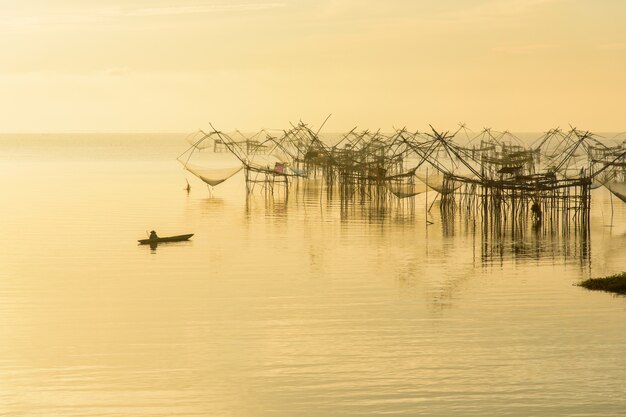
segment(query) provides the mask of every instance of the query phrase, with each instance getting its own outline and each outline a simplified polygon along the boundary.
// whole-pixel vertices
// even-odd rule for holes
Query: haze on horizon
[[[177,130],[184,131],[207,127],[210,121],[219,129],[283,128],[300,119],[318,126],[329,113],[333,114],[325,129],[410,127],[420,129],[428,123],[445,128],[464,122],[474,129],[485,126],[520,131],[542,130],[571,123],[581,128],[599,131],[625,130],[623,99],[626,95],[626,2],[619,0],[396,0],[392,4],[371,0],[168,0],[23,0],[19,2],[0,0],[0,132]]]

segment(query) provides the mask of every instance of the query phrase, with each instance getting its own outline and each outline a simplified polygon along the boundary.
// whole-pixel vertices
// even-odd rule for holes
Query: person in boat
[[[157,234],[153,229],[150,233],[149,239],[151,240],[155,240],[158,239],[158,235]]]

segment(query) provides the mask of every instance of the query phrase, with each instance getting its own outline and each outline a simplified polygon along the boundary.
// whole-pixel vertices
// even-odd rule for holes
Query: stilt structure
[[[338,198],[342,208],[368,206],[378,213],[415,211],[415,197],[432,190],[424,212],[429,212],[437,200],[443,217],[449,218],[460,212],[494,230],[511,224],[515,231],[530,225],[537,230],[559,230],[563,233],[588,229],[592,187],[603,184],[620,199],[625,200],[626,141],[609,146],[593,133],[572,128],[567,131],[551,129],[529,145],[509,132],[498,132],[488,128],[474,135],[462,124],[455,132],[440,132],[431,126],[428,132],[410,131],[405,128],[397,129],[390,135],[375,131],[353,129],[334,142],[321,139],[318,132],[301,122],[277,134],[263,130],[249,136],[237,131],[228,134],[215,129],[190,139],[196,149],[211,149],[215,153],[229,152],[236,157],[243,170],[247,192],[251,193],[259,186],[268,196],[283,191],[288,196],[293,183],[296,191],[305,190],[311,182],[319,183],[328,199]],[[202,173],[187,160],[183,163],[187,169],[213,186],[226,179],[231,171],[223,172],[216,179]]]

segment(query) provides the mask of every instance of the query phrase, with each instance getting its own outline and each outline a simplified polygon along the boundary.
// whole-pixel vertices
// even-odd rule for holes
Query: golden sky
[[[334,114],[324,130],[346,130],[355,126],[387,130],[395,126],[422,130],[430,123],[446,130],[463,121],[476,130],[487,126],[502,130],[542,130],[570,123],[580,128],[601,131],[626,129],[626,0],[231,0],[0,0],[0,131],[130,131],[191,130],[207,127],[209,122],[222,129],[284,128],[301,119],[317,126],[330,113]]]

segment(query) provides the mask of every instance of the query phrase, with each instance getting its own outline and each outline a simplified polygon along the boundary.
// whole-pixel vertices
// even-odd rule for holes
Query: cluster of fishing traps
[[[244,169],[247,192],[252,192],[259,183],[265,192],[273,194],[277,186],[283,187],[286,195],[290,185],[320,180],[329,195],[338,196],[342,201],[380,206],[409,199],[431,190],[441,197],[441,210],[453,210],[456,206],[483,213],[484,218],[502,218],[510,215],[514,218],[532,218],[536,223],[548,218],[554,221],[567,221],[572,219],[586,223],[588,219],[592,188],[604,186],[626,203],[626,136],[608,139],[572,127],[568,132],[557,129],[550,130],[528,145],[510,132],[497,132],[488,128],[474,135],[463,124],[454,132],[440,132],[434,129],[424,132],[397,129],[391,134],[355,129],[334,139],[322,136],[301,122],[288,130],[277,132],[262,130],[252,135],[245,135],[239,131],[225,133],[215,129],[197,132],[188,137],[191,147],[178,158],[185,168],[210,186],[216,186]],[[231,159],[220,157],[227,154]]]

